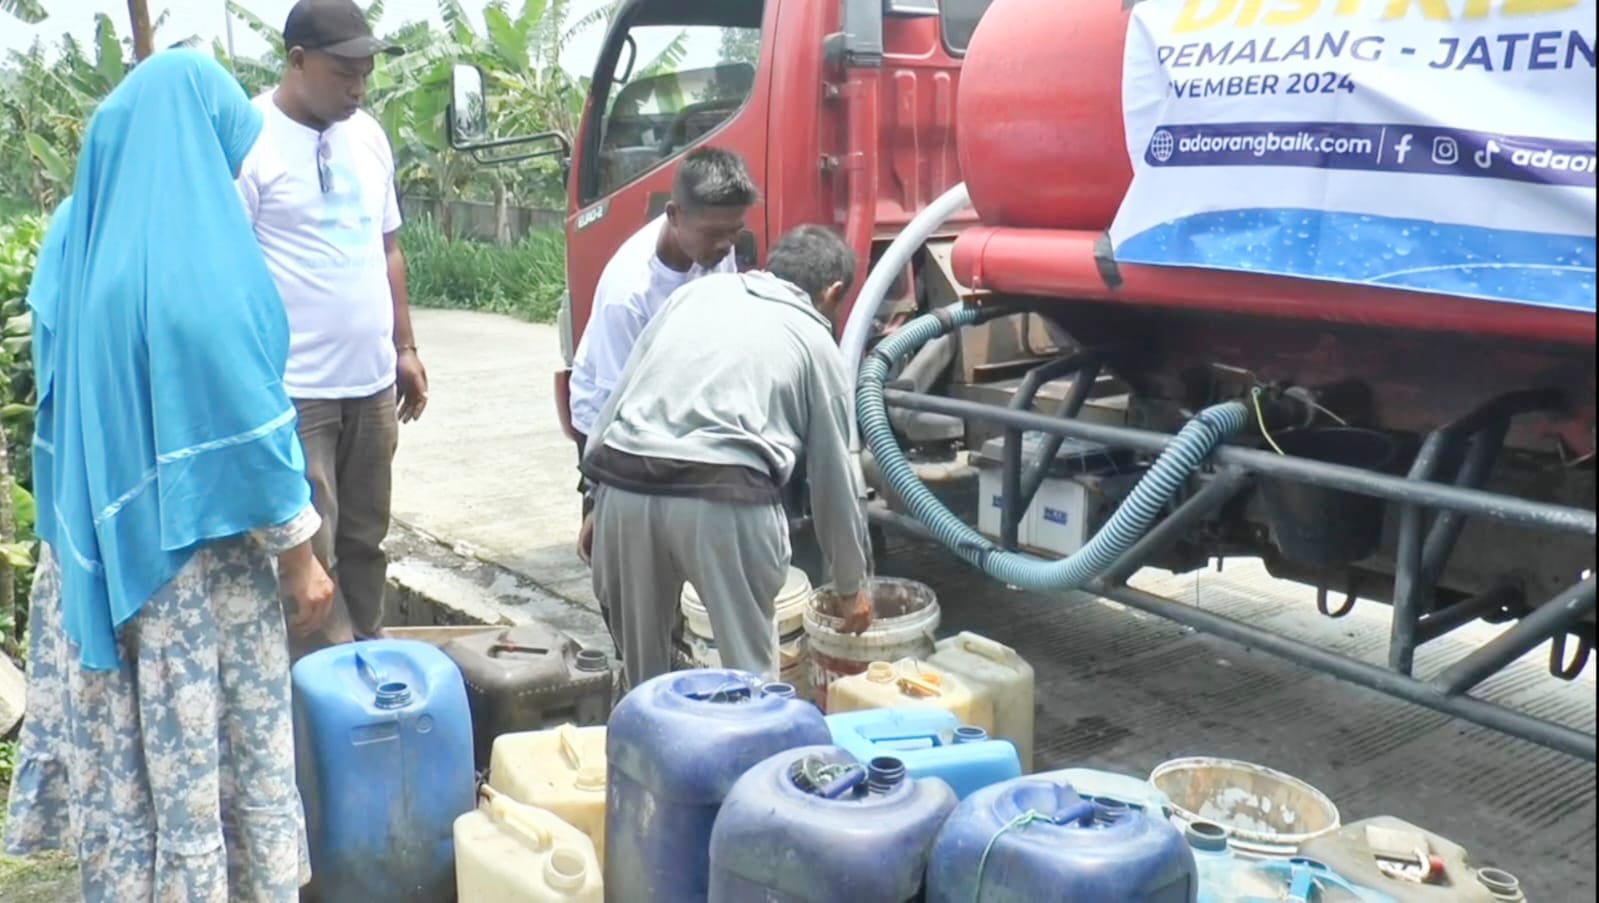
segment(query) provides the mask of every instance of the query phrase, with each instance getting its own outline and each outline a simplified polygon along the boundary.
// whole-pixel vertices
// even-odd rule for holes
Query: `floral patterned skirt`
[[[120,668],[112,671],[89,671],[78,666],[78,650],[63,630],[58,566],[48,547],[43,548],[32,596],[27,712],[9,805],[4,849],[16,856],[59,848],[78,855],[84,899],[90,903],[258,903],[291,903],[309,876],[303,812],[295,781],[288,649],[285,624],[270,555],[250,537],[207,545],[119,631]]]

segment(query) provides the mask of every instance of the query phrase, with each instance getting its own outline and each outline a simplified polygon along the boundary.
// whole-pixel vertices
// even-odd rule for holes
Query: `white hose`
[[[853,399],[857,376],[874,317],[880,308],[889,289],[910,261],[917,250],[955,214],[969,206],[969,196],[964,182],[954,186],[916,214],[887,248],[864,282],[844,328],[840,349],[850,382],[850,392]],[[855,417],[850,417],[851,452],[861,451],[859,432]]]

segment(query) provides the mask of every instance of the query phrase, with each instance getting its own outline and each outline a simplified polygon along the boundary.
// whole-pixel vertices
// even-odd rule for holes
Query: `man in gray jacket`
[[[805,457],[814,522],[835,589],[844,601],[847,631],[863,632],[872,619],[867,583],[867,527],[848,447],[851,408],[846,371],[829,322],[849,288],[855,266],[854,254],[834,232],[819,226],[802,226],[783,236],[771,250],[765,271],[707,275],[677,291],[641,335],[587,445],[581,469],[594,488],[593,585],[598,600],[612,612],[612,631],[633,686],[669,670],[671,633],[682,583],[690,582],[707,608],[723,665],[775,678],[779,667],[773,602],[786,578],[791,551],[781,495],[800,457]]]

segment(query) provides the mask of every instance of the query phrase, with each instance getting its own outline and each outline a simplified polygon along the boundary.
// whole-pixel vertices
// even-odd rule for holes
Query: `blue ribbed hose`
[[[994,578],[1031,591],[1056,592],[1076,589],[1098,576],[1145,535],[1170,500],[1209,455],[1226,438],[1241,430],[1248,423],[1249,409],[1240,402],[1227,402],[1205,409],[1187,423],[1101,529],[1077,552],[1062,560],[1047,560],[1004,550],[949,511],[918,478],[896,442],[890,424],[883,386],[892,366],[941,334],[993,318],[1005,311],[956,304],[914,320],[880,343],[863,361],[856,388],[856,407],[860,431],[873,455],[882,476],[915,517],[956,554]]]

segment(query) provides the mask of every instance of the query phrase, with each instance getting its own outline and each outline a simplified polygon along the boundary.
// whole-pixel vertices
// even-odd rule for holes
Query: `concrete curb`
[[[449,542],[396,519],[384,546],[390,555],[386,625],[394,627],[493,624],[512,626],[537,621],[565,632],[587,648],[596,648],[613,655],[615,650],[598,611],[546,589],[535,577],[516,572],[477,556],[472,548]]]

